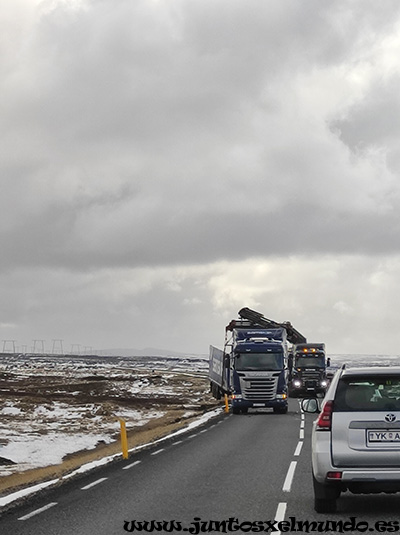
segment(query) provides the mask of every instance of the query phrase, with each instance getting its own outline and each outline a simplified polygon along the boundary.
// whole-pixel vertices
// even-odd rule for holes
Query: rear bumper
[[[376,469],[368,469],[362,468],[358,469],[355,468],[351,469],[342,469],[342,482],[372,482],[398,482],[400,487],[400,468],[392,469],[387,469],[383,470],[382,468]],[[336,468],[337,471],[341,469]]]
[[[347,489],[355,493],[396,492],[400,492],[400,467],[379,467],[375,468],[367,467],[342,467],[333,465],[331,458],[330,443],[330,431],[317,431],[313,437],[312,456],[312,464],[314,477],[318,482],[322,484],[340,488],[343,490]],[[341,472],[341,476],[340,480],[328,480],[327,477],[328,472]]]

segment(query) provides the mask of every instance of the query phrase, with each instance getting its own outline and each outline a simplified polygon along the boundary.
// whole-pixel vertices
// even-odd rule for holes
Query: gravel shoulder
[[[93,450],[82,450],[66,456],[62,463],[55,465],[33,469],[4,476],[0,480],[0,498],[27,487],[35,485],[49,480],[61,478],[83,465],[121,452],[121,444],[119,439],[109,445],[100,445]],[[196,419],[199,415],[194,416],[187,418],[182,418],[185,411],[173,410],[167,412],[163,417],[155,419],[139,428],[127,433],[128,437],[128,445],[129,449],[139,446],[151,443],[169,434],[186,426],[192,421]],[[130,453],[130,458],[134,458],[134,454]],[[214,404],[212,403],[209,408],[211,409]]]

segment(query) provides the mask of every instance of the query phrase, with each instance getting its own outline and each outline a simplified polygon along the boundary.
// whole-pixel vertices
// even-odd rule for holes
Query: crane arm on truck
[[[290,322],[286,322],[280,323],[276,322],[265,317],[260,313],[246,307],[241,309],[238,313],[240,317],[247,320],[256,325],[266,328],[284,328],[287,333],[287,339],[290,343],[295,344],[306,343],[307,341],[305,337],[298,331],[292,326]],[[227,326],[227,330],[231,330],[229,328],[234,321]]]

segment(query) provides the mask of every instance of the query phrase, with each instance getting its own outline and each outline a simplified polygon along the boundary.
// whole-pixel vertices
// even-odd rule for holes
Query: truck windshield
[[[301,356],[303,357],[296,357],[296,362],[295,366],[299,368],[325,368],[325,361],[324,356],[312,357],[305,357]]]
[[[235,361],[235,369],[239,371],[260,370],[270,371],[283,369],[283,353],[279,352],[280,353],[245,353],[237,354]]]

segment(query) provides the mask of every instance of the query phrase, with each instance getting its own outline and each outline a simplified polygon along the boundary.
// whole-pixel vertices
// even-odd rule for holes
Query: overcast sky
[[[31,350],[35,340],[43,340],[50,351],[56,340],[63,340],[63,349],[154,347],[192,353],[207,353],[209,344],[222,346],[225,326],[246,305],[277,321],[289,321],[311,341],[325,342],[329,353],[400,353],[400,9],[399,0],[167,0],[8,0],[0,3],[0,222],[0,339],[4,349]]]

